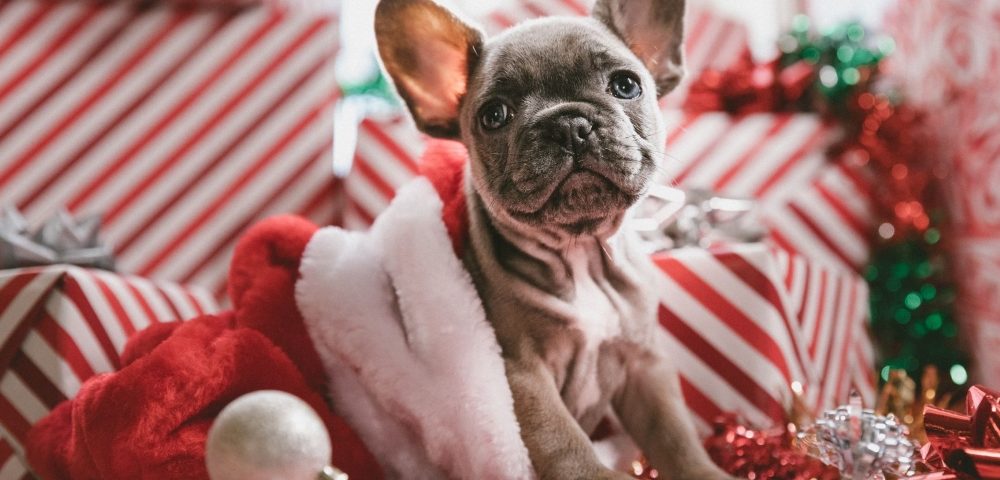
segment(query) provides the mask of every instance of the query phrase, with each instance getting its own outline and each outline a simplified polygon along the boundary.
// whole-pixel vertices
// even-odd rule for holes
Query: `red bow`
[[[966,400],[966,415],[929,405],[925,406],[924,413],[925,427],[929,442],[921,451],[927,465],[940,471],[915,477],[911,480],[939,480],[964,479],[1000,480],[1000,394],[991,391],[979,386],[974,386],[969,391]]]

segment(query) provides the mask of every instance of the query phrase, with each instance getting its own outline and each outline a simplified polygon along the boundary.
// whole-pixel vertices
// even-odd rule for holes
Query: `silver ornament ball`
[[[315,480],[331,460],[331,444],[325,425],[313,409],[301,399],[285,392],[265,390],[243,395],[226,406],[216,419],[209,432],[206,449],[206,461],[209,477],[213,480]]]

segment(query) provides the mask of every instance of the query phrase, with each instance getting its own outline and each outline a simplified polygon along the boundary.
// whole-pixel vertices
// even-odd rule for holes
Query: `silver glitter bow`
[[[646,199],[637,206],[637,215],[631,222],[631,228],[639,233],[651,246],[652,251],[691,246],[708,247],[719,241],[746,242],[760,241],[766,233],[758,217],[755,200],[723,197],[705,189],[693,189],[687,190],[659,185],[653,185]]]
[[[98,215],[90,215],[77,220],[65,211],[61,210],[46,220],[35,232],[30,232],[27,222],[16,208],[5,206],[0,214],[0,268],[14,268],[65,263],[86,267],[114,270],[114,260],[112,250],[100,241],[99,233],[102,218]]]
[[[877,415],[871,410],[863,409],[860,394],[852,391],[849,404],[827,412],[811,426],[799,433],[799,441],[809,452],[824,462],[839,469],[843,478],[851,480],[881,480],[909,476],[915,467],[916,446],[908,437],[908,427],[899,423],[893,415],[883,416]]]

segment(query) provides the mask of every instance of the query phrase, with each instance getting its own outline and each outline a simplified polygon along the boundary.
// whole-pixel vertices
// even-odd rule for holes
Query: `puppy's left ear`
[[[593,17],[602,22],[621,38],[626,45],[633,51],[652,73],[657,84],[658,93],[662,96],[674,89],[683,77],[683,22],[685,7],[685,0],[597,0],[592,13]]]
[[[430,0],[382,0],[376,9],[375,30],[381,59],[398,92],[406,102],[419,128],[429,135],[444,138],[457,138],[459,133],[458,112],[461,99],[466,92],[469,74],[477,62],[483,39],[481,32],[465,23],[447,9]]]

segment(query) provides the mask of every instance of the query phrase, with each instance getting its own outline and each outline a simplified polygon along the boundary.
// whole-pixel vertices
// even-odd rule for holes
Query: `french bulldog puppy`
[[[543,479],[631,478],[601,466],[588,437],[604,417],[615,418],[664,476],[677,480],[729,479],[704,452],[688,416],[656,317],[652,264],[627,231],[618,232],[631,206],[645,193],[666,142],[657,99],[674,88],[682,76],[682,24],[685,0],[597,0],[591,18],[551,18],[525,22],[490,39],[432,0],[382,0],[377,9],[375,27],[382,62],[420,129],[433,136],[461,140],[471,155],[465,179],[471,224],[465,259],[501,347],[521,434],[536,472]]]

